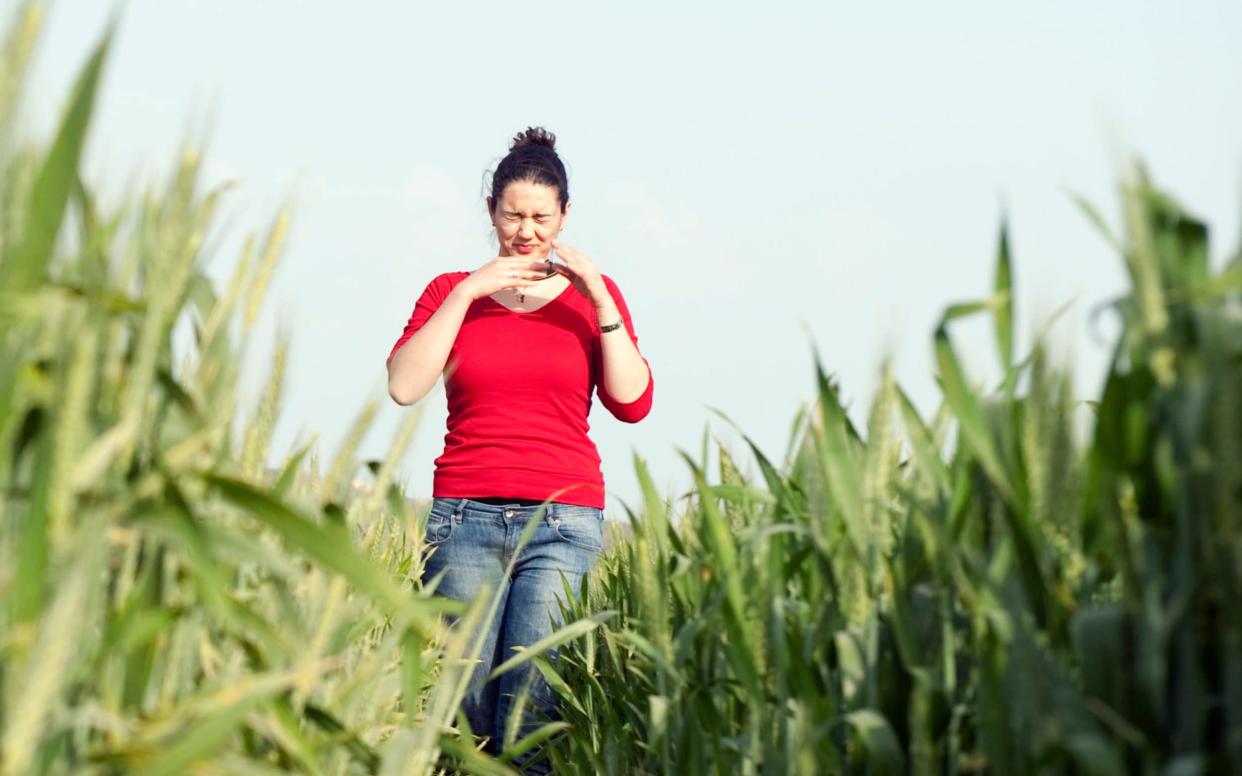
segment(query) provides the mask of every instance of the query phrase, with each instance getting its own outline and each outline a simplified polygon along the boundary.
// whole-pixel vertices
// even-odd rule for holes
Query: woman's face
[[[534,260],[544,260],[551,249],[551,244],[563,226],[568,214],[569,204],[562,213],[557,189],[548,185],[526,181],[514,181],[507,184],[497,202],[488,197],[492,220],[497,232],[501,256],[529,256]]]

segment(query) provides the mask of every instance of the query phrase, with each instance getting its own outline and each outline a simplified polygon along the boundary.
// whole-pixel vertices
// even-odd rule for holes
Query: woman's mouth
[[[519,244],[514,246],[514,250],[518,253],[523,255],[527,255],[534,252],[536,248],[536,246],[532,244]]]

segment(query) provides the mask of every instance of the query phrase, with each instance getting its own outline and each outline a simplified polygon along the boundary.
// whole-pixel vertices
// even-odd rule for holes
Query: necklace
[[[515,290],[519,303],[525,303],[525,294],[523,289],[519,288]],[[533,282],[541,282],[550,278],[549,277],[540,278]]]

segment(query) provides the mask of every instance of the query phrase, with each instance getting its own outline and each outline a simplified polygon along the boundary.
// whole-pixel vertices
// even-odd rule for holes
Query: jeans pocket
[[[602,510],[591,507],[561,506],[554,509],[552,522],[555,532],[559,539],[578,548],[597,554],[603,552],[603,527]]]
[[[435,546],[443,543],[451,537],[456,522],[453,515],[452,508],[448,503],[437,500],[433,503],[428,515],[424,535],[424,545]]]

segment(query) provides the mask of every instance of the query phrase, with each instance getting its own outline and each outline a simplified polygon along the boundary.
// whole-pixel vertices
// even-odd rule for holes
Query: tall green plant
[[[314,442],[293,452],[274,473],[267,470],[271,434],[278,417],[286,342],[279,342],[265,389],[239,435],[238,370],[291,222],[282,212],[266,235],[246,241],[231,280],[219,291],[202,270],[222,191],[203,189],[199,153],[187,146],[166,181],[131,202],[102,204],[81,174],[82,153],[110,45],[109,31],[84,65],[54,138],[47,147],[20,136],[20,92],[43,13],[39,2],[21,6],[6,38],[0,86],[0,317],[0,771],[9,774],[84,772],[178,774],[187,772],[428,773],[444,748],[478,772],[508,772],[459,737],[453,726],[462,662],[481,603],[466,613],[467,627],[446,631],[438,615],[457,608],[421,591],[422,523],[392,478],[419,416],[407,415],[384,461],[373,462],[369,493],[355,491],[356,446],[374,414],[370,407],[322,475]],[[190,348],[174,347],[173,331],[189,325]]]
[[[1141,171],[1121,186],[1126,237],[1115,238],[1130,274],[1132,292],[1114,305],[1123,326],[1088,436],[1074,435],[1076,403],[1068,376],[1050,367],[1043,344],[1017,361],[1013,341],[1012,259],[1006,227],[999,234],[993,293],[984,300],[949,306],[933,338],[943,405],[927,422],[886,372],[864,431],[852,426],[832,381],[817,368],[818,399],[787,460],[775,464],[751,443],[761,483],[748,483],[723,449],[717,482],[704,476],[705,462],[691,463],[696,483],[689,506],[678,515],[656,496],[641,460],[637,468],[646,493],[642,511],[632,515],[635,538],[607,560],[590,605],[618,609],[622,617],[572,650],[555,676],[569,724],[555,757],[606,773],[1221,773],[1242,771],[1242,624],[1227,603],[1238,593],[1242,506],[1242,260],[1211,271],[1206,227],[1153,187]],[[991,319],[1002,378],[994,389],[979,389],[965,372],[951,333],[958,320],[981,314]]]

